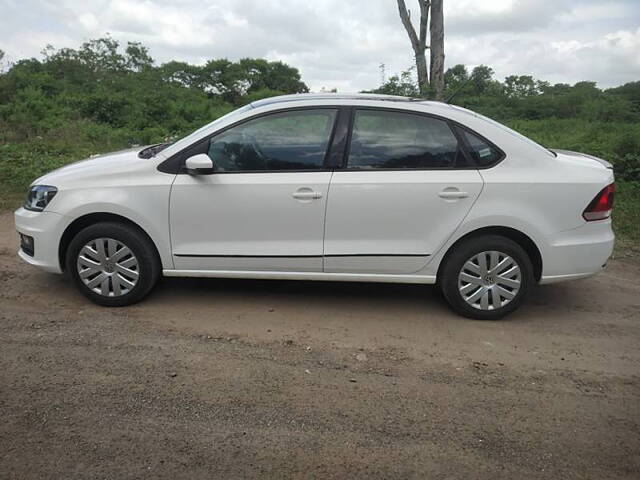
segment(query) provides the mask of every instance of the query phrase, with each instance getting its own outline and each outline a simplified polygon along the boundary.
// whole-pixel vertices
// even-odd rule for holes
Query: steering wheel
[[[248,144],[255,153],[260,160],[264,163],[264,169],[267,170],[267,161],[268,157],[264,153],[260,147],[254,135],[244,132],[243,131],[242,136],[243,143]]]

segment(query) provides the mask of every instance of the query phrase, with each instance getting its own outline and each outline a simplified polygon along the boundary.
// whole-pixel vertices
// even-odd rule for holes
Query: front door
[[[325,272],[341,273],[412,274],[423,268],[460,224],[479,195],[483,185],[482,177],[471,165],[449,123],[442,119],[423,115],[386,110],[358,109],[355,114],[346,167],[334,173],[329,190],[325,234]]]
[[[209,175],[178,174],[172,188],[170,200],[170,227],[175,269],[181,270],[288,271],[322,271],[324,217],[331,172],[323,166],[336,115],[336,109],[309,109],[274,113],[252,119],[212,137],[206,146],[206,151],[214,163],[214,173]]]

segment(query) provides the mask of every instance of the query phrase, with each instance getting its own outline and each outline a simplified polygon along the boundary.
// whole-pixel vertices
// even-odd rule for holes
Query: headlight
[[[54,197],[58,191],[56,187],[44,185],[36,185],[31,187],[28,193],[24,208],[34,211],[43,211],[45,208]]]

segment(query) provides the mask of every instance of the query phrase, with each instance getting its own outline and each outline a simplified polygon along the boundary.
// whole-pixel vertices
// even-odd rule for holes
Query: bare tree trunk
[[[429,14],[430,0],[419,0],[420,10],[419,36],[411,22],[409,10],[408,11],[404,0],[397,0],[400,17],[404,27],[409,37],[414,52],[416,64],[418,80],[418,84],[421,94],[426,94],[429,86],[429,80],[427,63],[426,58],[426,51],[427,47],[426,43]]]
[[[445,57],[444,50],[444,29],[443,6],[443,0],[431,0],[430,45],[430,82],[435,91],[435,99],[441,102],[444,98],[444,61]]]

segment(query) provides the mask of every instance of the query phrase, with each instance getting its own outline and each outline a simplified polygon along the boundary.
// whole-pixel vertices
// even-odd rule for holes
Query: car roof
[[[441,102],[427,101],[421,98],[376,94],[364,94],[366,93],[354,94],[320,93],[307,93],[301,94],[284,95],[262,99],[251,103],[252,108],[256,108],[276,104],[301,101],[316,101],[319,103],[333,103],[341,101],[378,101],[408,103],[416,104],[445,106],[447,105]]]

